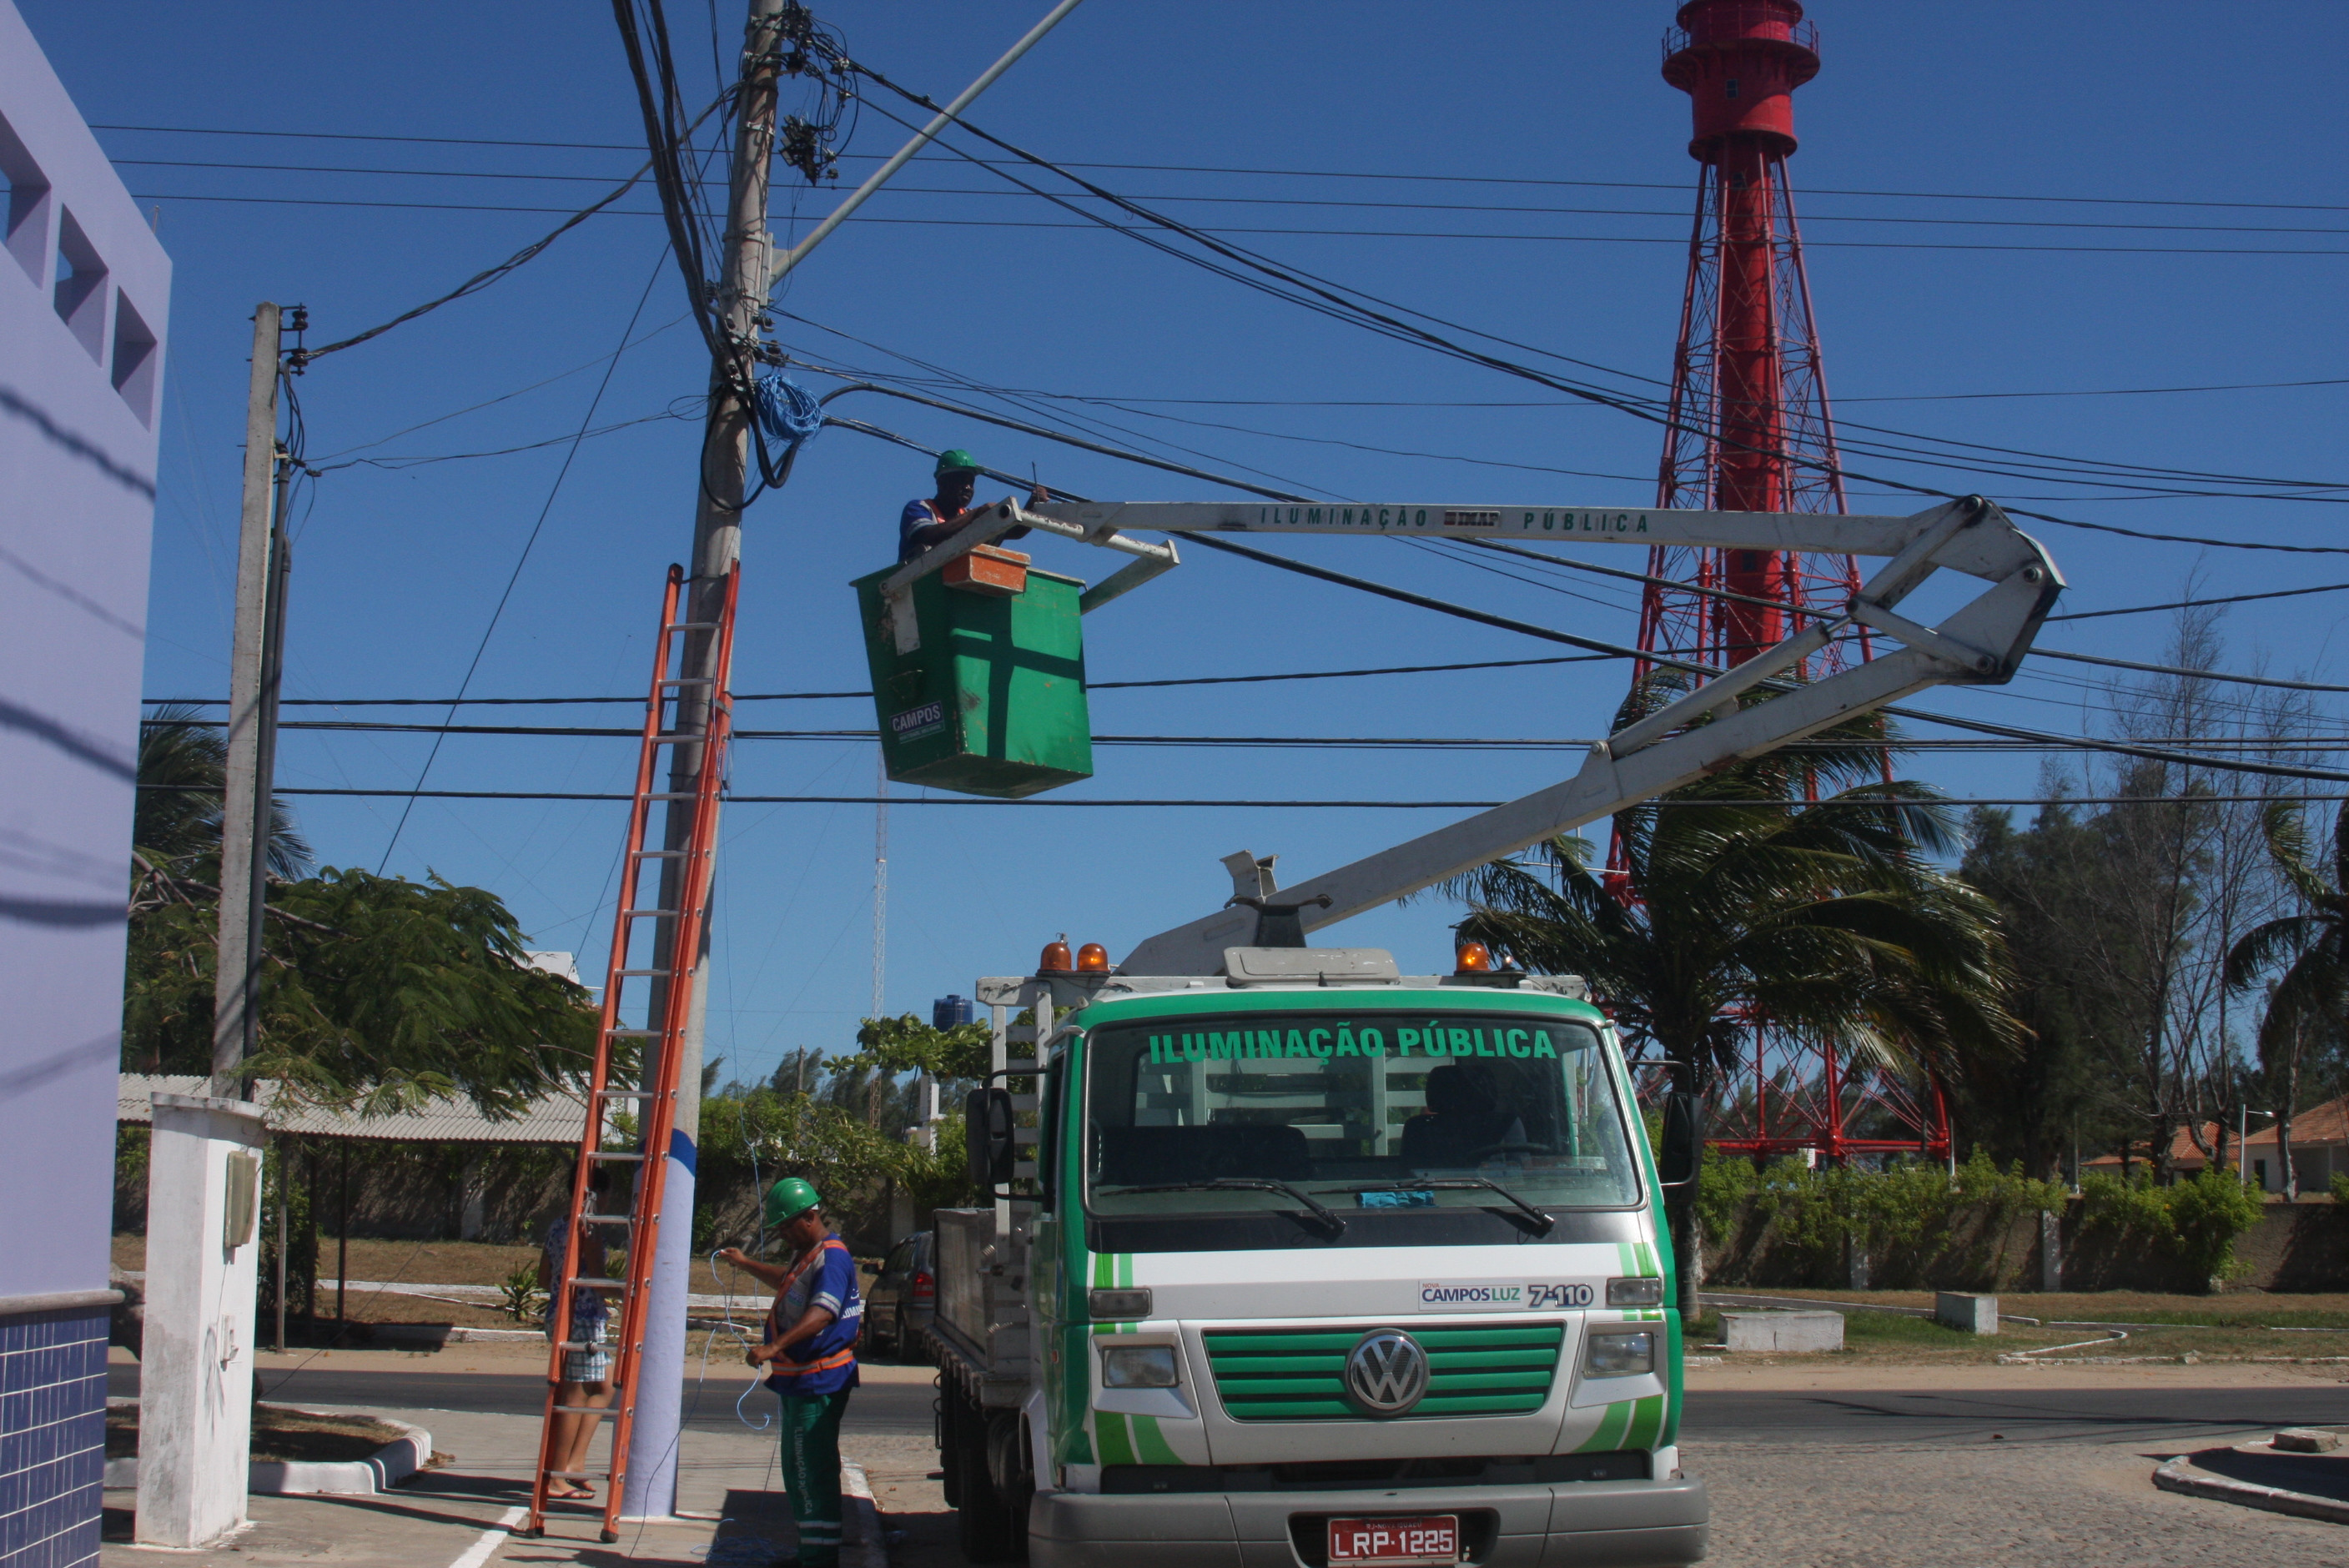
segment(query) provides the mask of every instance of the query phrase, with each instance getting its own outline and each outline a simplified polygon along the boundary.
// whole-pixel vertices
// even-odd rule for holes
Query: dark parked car
[[[878,1274],[866,1288],[864,1317],[865,1347],[874,1356],[887,1351],[900,1360],[919,1358],[923,1353],[923,1338],[935,1316],[936,1293],[933,1233],[924,1230],[903,1238],[888,1253]]]

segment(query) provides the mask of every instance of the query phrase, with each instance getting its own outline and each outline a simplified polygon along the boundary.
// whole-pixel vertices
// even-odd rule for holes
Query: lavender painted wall
[[[0,3],[0,1164],[10,1200],[0,1207],[0,1568],[96,1562],[109,1218],[129,857],[170,263],[12,4]]]
[[[0,1140],[16,1199],[0,1207],[0,1297],[105,1288],[127,881],[170,263],[12,4],[0,0],[0,170],[8,182],[5,254],[0,254],[0,991],[11,1004],[0,1030]]]

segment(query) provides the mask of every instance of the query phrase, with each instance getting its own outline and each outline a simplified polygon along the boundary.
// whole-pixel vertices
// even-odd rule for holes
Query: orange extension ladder
[[[739,567],[727,573],[715,622],[679,621],[688,579],[672,564],[667,581],[588,1095],[588,1111],[569,1203],[564,1264],[554,1298],[547,1402],[524,1536],[544,1534],[552,1480],[603,1480],[601,1541],[616,1542],[662,1211],[667,1159],[675,1122],[681,1047],[708,912],[719,810],[731,719],[730,680]],[[555,1417],[590,1409],[558,1404],[564,1355],[595,1346],[572,1340],[571,1310],[575,1286],[617,1291],[616,1330],[605,1346],[614,1356],[612,1404],[595,1414],[611,1417],[609,1470],[604,1474],[554,1470]],[[626,1228],[626,1277],[605,1279],[579,1273],[583,1225]],[[591,1212],[588,1171],[598,1164],[636,1171],[625,1212]],[[680,857],[685,862],[677,908],[638,907],[647,866]],[[642,1028],[623,1026],[623,998],[628,980],[667,978],[660,1014]],[[717,643],[711,677],[671,676],[673,638],[711,633]],[[698,744],[703,748],[691,791],[662,789],[659,764],[664,748]],[[646,842],[655,800],[673,810],[690,801],[690,827],[682,849]],[[616,1042],[641,1042],[647,1088],[617,1088],[610,1082]],[[706,731],[673,728],[675,711],[688,692],[709,687]],[[636,1102],[637,1135],[626,1139],[612,1119],[616,1106]],[[632,947],[652,966],[667,954],[667,967],[630,966]]]

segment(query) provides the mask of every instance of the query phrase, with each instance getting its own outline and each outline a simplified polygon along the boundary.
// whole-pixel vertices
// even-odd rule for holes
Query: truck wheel
[[[957,1511],[959,1548],[971,1563],[993,1563],[1018,1560],[1024,1543],[1018,1536],[1011,1510],[988,1473],[985,1415],[974,1410],[968,1414],[978,1418],[963,1423],[964,1442],[960,1449],[960,1481]]]
[[[964,1460],[966,1449],[962,1435],[964,1400],[958,1389],[942,1386],[938,1394],[936,1444],[940,1456],[941,1482],[944,1500],[949,1508],[959,1509],[965,1476]]]
[[[964,1488],[963,1502],[957,1512],[959,1546],[966,1559],[972,1563],[995,1563],[1017,1560],[1018,1553],[1012,1537],[1012,1522],[1009,1508],[989,1481],[975,1479]]]

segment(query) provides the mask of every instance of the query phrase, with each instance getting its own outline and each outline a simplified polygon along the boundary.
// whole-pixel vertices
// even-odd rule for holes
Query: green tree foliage
[[[2185,1180],[2163,1186],[2143,1169],[2127,1177],[2092,1171],[2082,1179],[2085,1230],[2115,1232],[2117,1244],[2173,1260],[2196,1281],[2217,1284],[2243,1271],[2234,1253],[2235,1241],[2265,1213],[2261,1196],[2231,1173],[2206,1169]]]
[[[133,838],[136,855],[157,872],[209,883],[217,882],[226,761],[225,732],[191,704],[160,705],[141,725]],[[285,880],[300,875],[312,861],[311,847],[293,827],[290,811],[281,800],[273,799],[268,856],[271,875]]]
[[[492,893],[432,878],[426,884],[334,867],[297,879],[310,853],[281,815],[275,825],[261,985],[259,1049],[245,1064],[253,1077],[279,1078],[317,1101],[381,1109],[463,1094],[490,1114],[514,1113],[530,1099],[584,1075],[592,1057],[596,1017],[580,986],[529,965],[515,920]],[[122,1052],[126,1070],[199,1075],[210,1072],[218,913],[219,814],[215,789],[225,763],[218,733],[159,719],[141,730],[141,784],[192,784],[197,789],[141,789],[132,883]]]
[[[2008,810],[1980,807],[1971,814],[1960,876],[1995,903],[2017,972],[2013,1006],[2026,1028],[2004,1082],[1957,1084],[1958,1119],[1972,1138],[2038,1177],[2055,1174],[2075,1140],[2090,1150],[2103,1150],[2144,1136],[2127,1095],[2127,1062],[2112,1042],[2136,1038],[2140,1029],[2126,991],[2107,983],[2108,966],[2089,959],[2090,947],[2110,954],[2129,944],[2107,879],[2112,870],[2100,825],[2061,805],[2044,808],[2029,830],[2017,830]]]
[[[757,1194],[783,1175],[804,1175],[825,1194],[828,1207],[854,1224],[878,1220],[880,1206],[901,1195],[917,1214],[976,1201],[965,1167],[963,1125],[953,1089],[971,1084],[987,1074],[990,1036],[984,1024],[942,1031],[905,1015],[862,1021],[855,1053],[832,1058],[804,1049],[789,1054],[763,1085],[735,1085],[702,1103],[698,1225],[706,1240],[744,1241],[758,1230]],[[925,1072],[940,1083],[947,1119],[935,1128],[935,1149],[908,1137],[919,1113],[915,1090]]]
[[[970,1082],[984,1078],[989,1069],[991,1035],[988,1025],[975,1022],[941,1031],[908,1013],[893,1018],[864,1020],[858,1032],[858,1062],[893,1074],[926,1073],[944,1082]]]
[[[2012,1057],[2022,1029],[2004,1004],[2013,971],[1989,902],[1927,861],[1956,846],[1951,814],[1923,785],[1883,779],[1883,723],[1872,717],[1826,733],[1805,748],[1755,758],[1616,816],[1629,872],[1628,903],[1588,867],[1583,841],[1560,838],[1447,883],[1472,905],[1460,934],[1486,941],[1534,972],[1581,974],[1628,1036],[1676,1063],[1674,1087],[1709,1096],[1737,1062],[1744,1032],[1736,1013],[1761,1014],[1779,1027],[1835,1037],[1856,1055],[1948,1080],[1985,1073]],[[1697,1255],[1696,1205],[1687,1188],[1671,1194],[1675,1249],[1692,1266]],[[1669,686],[1636,691],[1616,720],[1619,729],[1662,703]],[[1697,1268],[1682,1267],[1682,1311],[1694,1315]]]
[[[1908,1164],[1884,1170],[1811,1169],[1789,1158],[1758,1171],[1750,1160],[1709,1154],[1699,1177],[1697,1202],[1706,1237],[1739,1238],[1747,1255],[1768,1254],[1774,1277],[1758,1283],[1786,1284],[1842,1283],[1851,1251],[1872,1260],[1870,1276],[1878,1288],[1967,1286],[1995,1277],[1990,1250],[2001,1242],[2011,1221],[2024,1214],[2061,1211],[2066,1199],[2062,1183],[2033,1180],[2013,1167],[2002,1169],[1980,1149],[1951,1175],[1937,1165]]]
[[[2279,1092],[2279,1150],[2287,1195],[2297,1195],[2290,1140],[2292,1110],[2297,1107],[2303,1060],[2312,1044],[2338,1052],[2349,1023],[2349,800],[2339,808],[2330,857],[2320,855],[2296,805],[2270,802],[2262,819],[2262,835],[2271,859],[2301,905],[2296,911],[2258,924],[2237,942],[2226,956],[2225,982],[2230,992],[2246,991],[2274,975],[2256,1039],[2261,1066]]]

